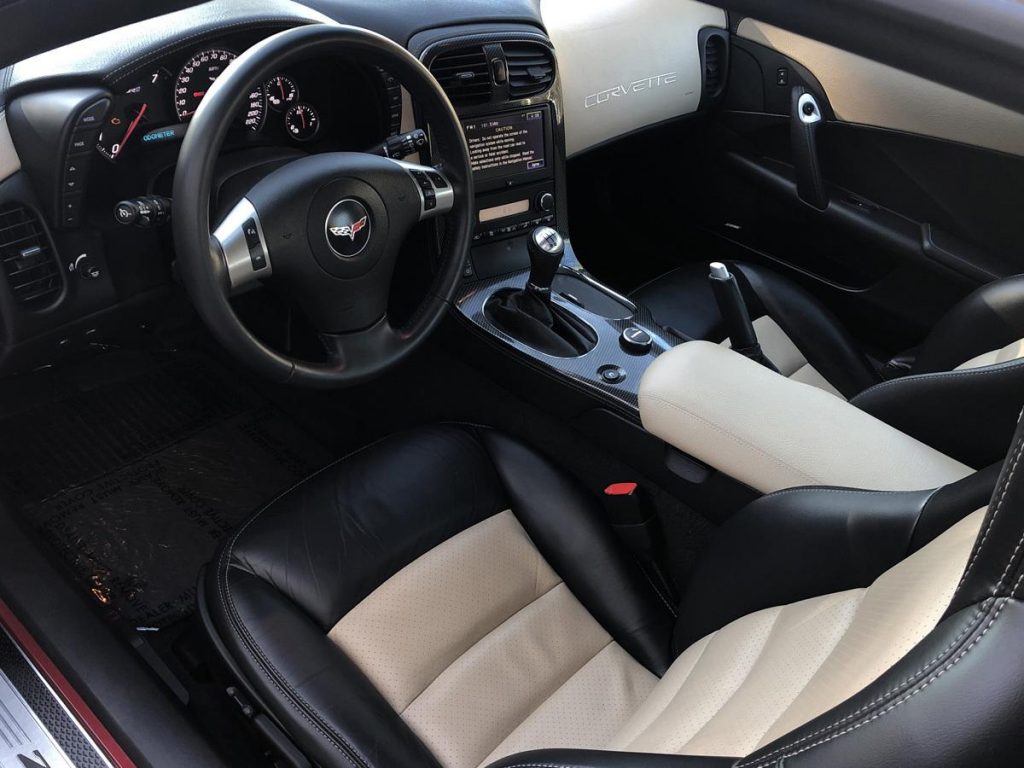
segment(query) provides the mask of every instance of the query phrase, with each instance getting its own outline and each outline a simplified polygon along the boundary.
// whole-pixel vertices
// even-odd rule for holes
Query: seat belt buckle
[[[654,529],[657,524],[657,519],[646,499],[646,495],[637,482],[619,482],[608,485],[604,490],[605,505],[610,524],[628,549],[636,555],[649,558],[654,552]]]

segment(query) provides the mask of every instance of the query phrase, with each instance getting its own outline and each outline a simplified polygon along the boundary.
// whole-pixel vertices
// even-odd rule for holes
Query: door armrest
[[[975,470],[939,452],[823,390],[788,379],[728,349],[703,341],[692,341],[676,347],[658,357],[641,380],[639,394],[640,414],[645,429],[673,446],[765,494],[794,486],[821,485],[899,491],[935,488],[964,478]]]

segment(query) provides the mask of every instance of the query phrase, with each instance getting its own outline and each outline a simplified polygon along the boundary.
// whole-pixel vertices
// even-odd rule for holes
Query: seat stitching
[[[898,386],[908,386],[915,383],[926,385],[933,383],[939,383],[947,380],[964,377],[1003,373],[1009,370],[1024,366],[1024,358],[987,365],[973,369],[926,373],[907,376],[876,384],[856,396],[855,400],[859,400],[872,393]]]
[[[998,606],[994,614],[982,631],[969,645],[943,667],[928,678],[925,682],[902,697],[891,703],[884,709],[876,713],[869,718],[828,736],[820,740],[782,756],[779,760],[779,766],[783,764],[786,759],[796,756],[848,734],[885,716],[922,691],[955,666],[975,647],[988,632],[999,617],[1010,598],[1003,598],[997,601]],[[768,765],[764,762],[757,762],[758,766]]]
[[[513,734],[543,706],[561,690],[567,685],[585,668],[606,650],[614,644],[614,640],[610,638],[608,642],[603,646],[593,655],[561,682],[557,686],[551,693],[540,702],[524,717],[504,735],[498,739],[491,749],[485,754],[489,755],[495,751],[499,746]],[[482,762],[478,768],[483,768]]]
[[[803,471],[772,455],[763,449],[738,436],[721,426],[677,403],[672,402],[658,395],[647,395],[645,399],[652,400],[684,413],[699,421],[704,423],[722,434],[743,445],[759,453],[778,465],[790,470],[813,483],[819,483],[823,481]]]
[[[966,580],[976,562],[1000,512],[1014,474],[1024,451],[1024,433],[1022,433],[1017,442],[1013,459],[1005,481],[1002,485],[997,502],[986,522],[985,528],[973,551],[969,562],[959,583],[962,585]],[[1023,538],[1013,553],[1007,566],[1008,569],[1024,540]],[[1007,574],[1005,570],[1000,579],[1000,584]]]
[[[670,601],[659,584],[651,577],[643,567],[639,567],[639,571],[641,572],[663,604],[665,605],[674,618],[678,618],[678,610]]]
[[[991,605],[998,603],[991,603],[992,599],[996,597],[1003,588],[1004,581],[1018,552],[1024,544],[1024,531],[1011,555],[1009,561],[1000,578],[999,582],[995,585],[990,594],[990,598],[983,602],[976,613],[970,618],[955,640],[934,659],[926,664],[926,669],[941,660],[948,652],[952,650],[962,637],[975,626],[979,620],[990,610]],[[798,740],[790,743],[749,763],[741,763],[737,768],[744,766],[763,766],[768,764],[764,761],[774,755],[792,748],[803,742],[854,718],[861,712],[885,700],[895,690],[883,695],[874,702],[832,724]],[[837,734],[833,734],[818,742],[802,749],[797,754],[819,744],[823,744],[843,734],[851,732],[862,725],[872,722],[893,709],[899,704],[875,714],[870,718]],[[979,635],[966,650],[952,662],[950,666],[955,665],[984,635],[992,625],[1001,612],[1006,602],[1005,598],[996,611],[985,630]],[[1003,492],[1000,497],[1000,503],[1005,496],[1006,490],[1012,481],[1017,468],[1020,455],[1020,449],[1018,449],[1017,457],[1007,473]],[[1024,581],[1024,571],[1022,571],[1009,594],[1012,596]],[[989,520],[989,529],[994,518],[997,510],[993,510]],[[916,690],[920,692],[928,683]],[[1022,436],[1020,443],[1024,443],[1024,436]],[[922,673],[915,673],[914,678]],[[900,701],[905,701],[909,696]],[[903,684],[897,687],[902,688]],[[792,755],[785,755],[784,758]]]
[[[241,641],[247,653],[277,690],[287,697],[292,707],[354,765],[370,768],[369,764],[347,739],[322,719],[319,715],[287,681],[270,661],[248,631],[241,619],[234,602],[230,589],[230,570],[234,547],[244,532],[276,502],[302,485],[347,460],[386,440],[384,436],[337,459],[306,478],[297,482],[270,501],[254,514],[232,537],[222,555],[217,575],[218,591],[222,605],[226,607],[231,629]]]
[[[416,703],[429,688],[457,662],[486,639],[531,606],[548,595],[560,586],[564,585],[564,581],[560,581],[521,607],[475,641],[462,653],[458,655],[455,659],[430,680],[421,690],[398,714],[403,717],[405,712]]]

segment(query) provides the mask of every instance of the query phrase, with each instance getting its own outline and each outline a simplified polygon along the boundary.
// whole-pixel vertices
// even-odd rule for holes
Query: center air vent
[[[435,57],[430,65],[430,70],[447,94],[454,106],[458,107],[486,103],[492,98],[492,83],[486,54],[482,45],[456,49],[442,53]]]
[[[550,50],[542,44],[530,42],[507,42],[502,45],[507,63],[510,99],[521,99],[541,93],[549,89],[554,81],[554,61]]]
[[[0,209],[0,259],[14,297],[26,308],[37,309],[50,305],[62,290],[60,271],[49,245],[47,236],[37,215],[29,209],[21,206],[10,206]]]

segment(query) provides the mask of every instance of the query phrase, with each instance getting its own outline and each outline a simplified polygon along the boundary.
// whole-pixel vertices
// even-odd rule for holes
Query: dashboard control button
[[[80,224],[82,208],[82,195],[66,195],[62,198],[61,205],[61,222],[64,227],[76,227]]]
[[[101,99],[88,107],[80,113],[77,123],[77,129],[94,128],[98,128],[102,123],[111,103],[109,99]]]
[[[446,180],[440,173],[434,172],[426,172],[426,174],[435,187],[440,188],[446,188],[449,186]]]
[[[549,192],[544,192],[538,195],[536,203],[538,210],[548,213],[553,211],[555,207],[555,199],[553,194]]]
[[[630,326],[623,330],[620,337],[620,343],[624,350],[633,354],[645,354],[651,349],[653,342],[651,335],[642,329],[634,326]]]
[[[69,155],[75,155],[90,152],[96,143],[98,135],[98,130],[86,130],[84,131],[75,131],[72,135],[69,143],[68,150]]]
[[[70,271],[77,273],[82,279],[89,280],[95,280],[101,276],[101,271],[99,267],[91,257],[86,253],[81,253],[75,260]]]

